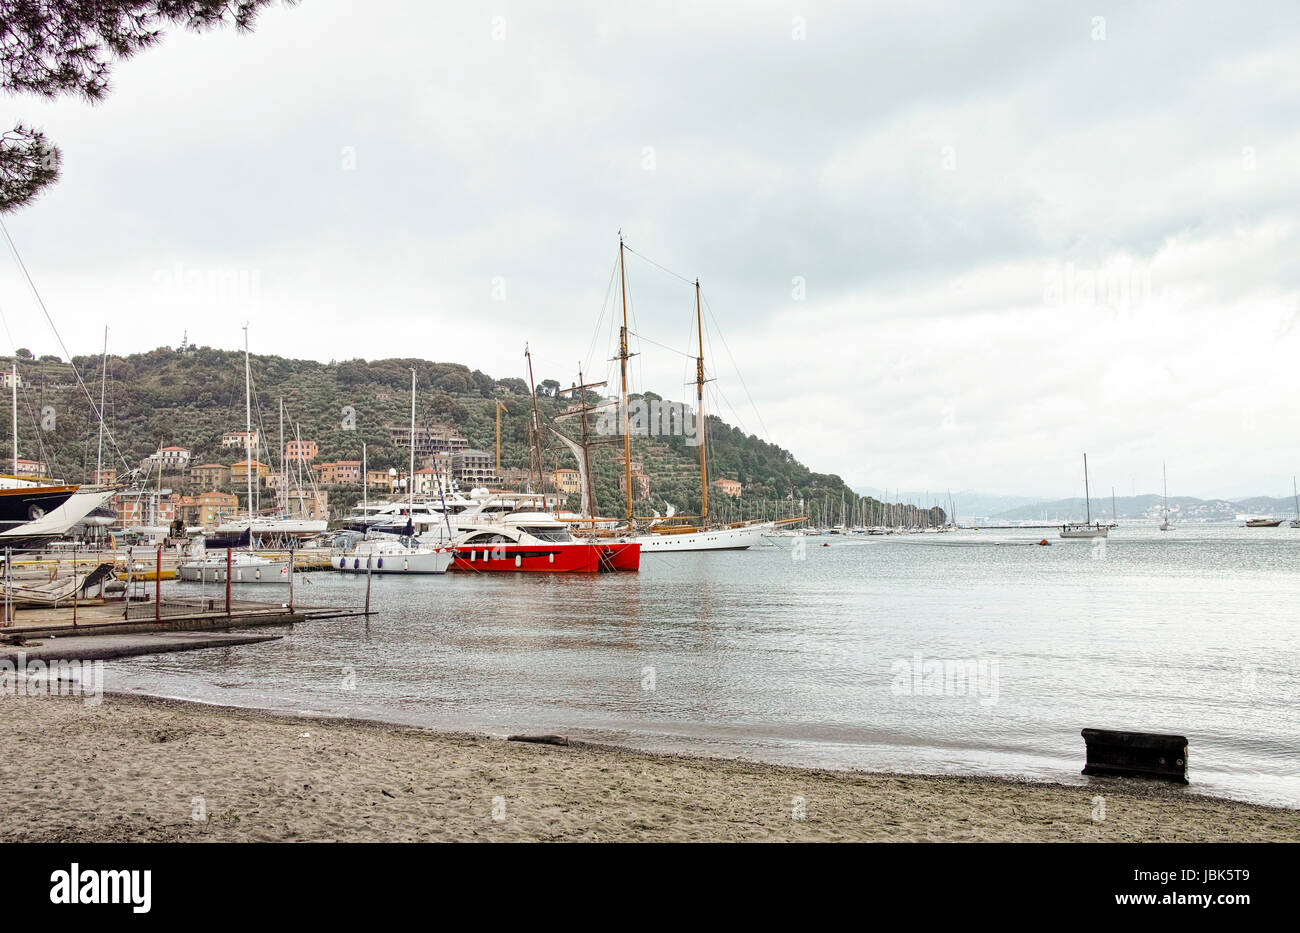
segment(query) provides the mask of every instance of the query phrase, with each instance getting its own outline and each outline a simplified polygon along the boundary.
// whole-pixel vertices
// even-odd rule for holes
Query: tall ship
[[[711,518],[709,511],[708,431],[704,400],[705,366],[700,289],[698,278],[694,283],[697,336],[696,376],[699,465],[701,505],[699,516],[639,516],[635,515],[628,380],[629,340],[625,245],[620,235],[618,263],[622,311],[618,356],[620,375],[619,412],[623,442],[622,465],[626,498],[623,524],[613,532],[587,531],[590,535],[639,545],[641,553],[747,549],[759,543],[778,526],[802,520],[717,522]],[[581,456],[577,451],[581,484],[585,493],[589,483],[590,468],[584,442]],[[586,412],[582,412],[585,436]]]

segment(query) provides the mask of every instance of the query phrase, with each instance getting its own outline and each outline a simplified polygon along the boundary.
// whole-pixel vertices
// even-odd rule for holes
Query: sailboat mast
[[[1297,519],[1300,519],[1300,492],[1297,491],[1296,479],[1293,474],[1293,495],[1295,499],[1296,513]]]
[[[250,527],[250,549],[252,545],[252,537],[251,532],[253,517],[252,474],[253,464],[252,454],[253,450],[251,426],[251,383],[248,342],[248,323],[243,326],[245,337],[245,370],[246,392],[246,434],[245,438],[246,456],[246,487],[249,523]]]
[[[98,485],[103,483],[102,474],[102,448],[104,421],[104,407],[106,380],[106,360],[108,328],[106,325],[104,332],[104,344],[101,375],[101,394],[99,410],[99,425],[97,459],[97,464],[95,481]]]
[[[363,486],[363,539],[368,531],[369,522],[368,501],[368,466],[366,445],[364,441],[362,442],[363,464],[362,476]]]
[[[416,369],[411,367],[411,403],[410,442],[408,480],[408,526],[414,535],[413,517],[414,513],[413,503],[414,493],[415,427],[416,407]]]
[[[18,453],[19,449],[18,432],[17,401],[17,387],[18,381],[16,359],[11,365],[12,424],[13,460],[12,467],[14,477],[18,476]]]
[[[283,426],[283,400],[281,396],[278,401],[279,411],[279,429],[280,475],[281,494],[276,497],[279,501],[282,495],[281,514],[287,516],[288,510],[288,475],[285,460],[285,448]]]
[[[1090,504],[1090,492],[1088,476],[1086,451],[1083,456],[1085,471],[1085,488],[1086,510],[1087,517],[1086,524],[1091,525]]]
[[[540,420],[536,397],[536,386],[530,351],[526,345],[526,356],[528,363],[531,406],[532,410],[532,418],[530,430],[530,456],[529,481],[531,485],[534,464],[536,465],[537,479],[537,490],[542,494],[543,510],[545,506],[544,468],[541,449]]]
[[[587,406],[586,391],[586,386],[580,362],[578,367],[580,402],[583,412],[579,415],[581,424],[584,479],[587,487],[587,497],[589,513],[588,517],[593,519],[592,528],[594,529],[596,502],[594,494],[594,480],[591,469],[589,442],[589,428],[586,410]],[[559,493],[557,488],[557,499]]]
[[[631,472],[627,368],[629,342],[628,337],[624,244],[620,233],[619,260],[623,323],[620,332],[620,348],[619,355],[621,375],[621,403],[623,423],[625,488],[626,488],[626,517],[630,528],[634,520],[633,495]]]
[[[701,512],[701,527],[707,526],[708,519],[707,441],[707,422],[705,417],[703,401],[703,391],[705,379],[700,294],[700,288],[698,277],[695,283],[697,310],[697,326],[699,354],[697,358],[697,428],[699,435],[699,452],[702,505]]]
[[[1168,513],[1167,500],[1167,472],[1166,463],[1162,460],[1162,505],[1165,521],[1167,522]]]

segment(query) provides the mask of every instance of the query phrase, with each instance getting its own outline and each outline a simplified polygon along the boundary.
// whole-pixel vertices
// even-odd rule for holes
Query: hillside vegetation
[[[278,401],[283,399],[286,416],[285,440],[299,435],[320,445],[316,462],[360,458],[362,441],[366,442],[370,468],[406,467],[407,451],[390,442],[386,425],[410,423],[410,369],[417,373],[417,423],[454,425],[476,449],[494,452],[496,401],[509,407],[501,423],[502,468],[529,467],[527,428],[531,401],[526,383],[518,378],[496,379],[460,364],[413,359],[355,360],[322,362],[261,355],[250,358],[255,394],[254,420],[273,452],[278,445]],[[161,445],[179,445],[193,451],[193,463],[231,463],[243,454],[220,446],[222,433],[244,428],[244,369],[242,352],[193,347],[109,357],[104,420],[115,444],[105,440],[104,465],[132,468]],[[710,416],[708,427],[709,477],[734,479],[744,484],[743,500],[736,503],[710,491],[710,508],[729,517],[820,512],[826,502],[838,513],[841,497],[850,509],[856,497],[837,475],[813,473],[786,450]],[[23,457],[47,459],[52,473],[85,482],[95,468],[98,430],[87,393],[77,384],[71,365],[50,359],[20,359],[19,424]],[[633,437],[633,457],[650,477],[651,499],[637,503],[638,515],[673,506],[682,514],[699,512],[698,449],[681,436]],[[593,447],[597,502],[602,514],[621,514],[624,498],[619,485],[621,442]],[[547,422],[571,400],[554,394],[559,383],[540,374],[539,410]],[[101,363],[99,357],[77,357],[74,361],[91,396],[98,400]],[[576,466],[569,451],[549,439],[544,457],[548,483],[552,469]],[[345,508],[360,495],[360,490],[331,490],[331,507]]]

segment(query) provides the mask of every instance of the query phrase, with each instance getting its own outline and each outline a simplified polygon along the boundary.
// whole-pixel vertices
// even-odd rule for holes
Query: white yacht
[[[223,583],[227,582],[227,571],[230,583],[288,583],[290,571],[288,557],[270,558],[246,551],[217,551],[207,552],[200,549],[199,554],[177,566],[178,578],[183,582]]]
[[[391,535],[380,535],[359,540],[351,547],[331,554],[331,566],[337,571],[348,573],[401,574],[436,574],[446,572],[453,560],[453,551],[449,548],[429,547],[409,544],[406,540]]]

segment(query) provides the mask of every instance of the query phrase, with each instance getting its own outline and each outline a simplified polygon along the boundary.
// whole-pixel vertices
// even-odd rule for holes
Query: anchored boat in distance
[[[1086,522],[1082,524],[1066,522],[1060,529],[1060,537],[1064,539],[1078,539],[1107,538],[1109,528],[1093,522],[1091,518],[1090,501],[1090,492],[1086,452],[1083,454],[1085,483]]]

